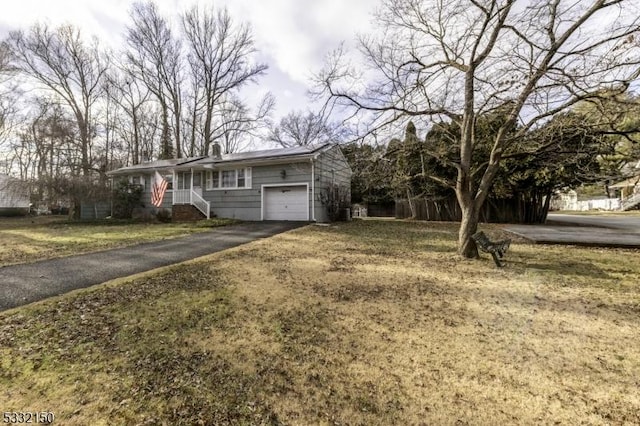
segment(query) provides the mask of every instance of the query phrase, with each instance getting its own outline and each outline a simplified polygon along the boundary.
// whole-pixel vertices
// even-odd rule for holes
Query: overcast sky
[[[271,91],[276,98],[277,104],[275,117],[279,117],[294,109],[305,109],[308,104],[306,96],[310,74],[319,70],[322,64],[324,55],[342,42],[353,43],[357,32],[366,32],[370,27],[370,15],[377,4],[377,0],[315,0],[311,1],[289,0],[220,0],[212,3],[217,7],[226,5],[236,22],[246,21],[251,24],[260,55],[259,60],[269,64],[268,74],[251,90],[257,100],[265,91]],[[25,29],[36,22],[46,22],[54,25],[69,23],[79,26],[84,33],[95,35],[105,44],[116,49],[122,44],[122,36],[129,21],[128,14],[133,0],[19,0],[3,3],[0,15],[0,37],[4,39],[10,30],[21,28]],[[179,14],[194,4],[210,5],[212,1],[192,0],[156,0],[156,3],[177,29]]]

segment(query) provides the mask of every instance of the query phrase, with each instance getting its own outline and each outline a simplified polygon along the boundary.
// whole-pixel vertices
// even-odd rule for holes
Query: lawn
[[[42,216],[38,217],[20,217],[0,218],[0,267],[12,264],[32,262],[38,260],[102,250],[187,235],[196,232],[203,232],[209,228],[228,224],[234,222],[227,219],[213,219],[190,223],[135,223],[128,221],[109,220],[94,222],[86,222],[70,221],[60,216]]]
[[[479,262],[455,257],[455,226],[447,224],[365,220],[325,227],[309,226],[174,267],[115,282],[0,314],[0,407],[6,411],[53,411],[60,425],[146,424],[363,424],[640,424],[640,287],[640,251],[529,245],[516,240],[507,256],[507,267],[498,270],[486,254]],[[497,226],[483,227],[490,236],[500,236]]]

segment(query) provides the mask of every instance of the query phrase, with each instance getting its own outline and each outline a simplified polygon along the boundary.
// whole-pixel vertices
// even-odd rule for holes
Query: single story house
[[[26,183],[20,180],[4,174],[0,174],[0,216],[11,215],[25,215],[29,213],[30,205],[30,194],[28,186]]]
[[[327,193],[331,188],[340,187],[350,195],[351,169],[338,145],[330,144],[314,147],[294,147],[228,154],[220,154],[220,146],[214,143],[214,155],[180,159],[160,160],[117,169],[107,173],[114,180],[124,178],[143,187],[143,204],[150,209],[153,182],[156,170],[169,182],[161,207],[171,210],[174,218],[187,219],[190,211],[207,218],[213,215],[219,217],[253,221],[272,220],[310,221],[325,222],[329,220]]]

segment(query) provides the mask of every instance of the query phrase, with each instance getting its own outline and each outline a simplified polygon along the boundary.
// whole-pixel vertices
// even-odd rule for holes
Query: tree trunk
[[[76,118],[79,129],[79,133],[81,148],[81,168],[83,176],[89,176],[91,171],[90,166],[89,154],[90,140],[90,131],[88,127],[88,122],[86,121],[86,117],[79,113],[76,113]]]
[[[410,220],[411,219],[412,220],[416,219],[417,214],[416,213],[416,209],[414,205],[414,201],[410,190],[408,188],[407,190],[407,199],[411,214]]]
[[[478,258],[478,251],[474,241],[470,237],[477,232],[477,230],[479,219],[479,209],[475,206],[476,202],[472,200],[469,204],[461,205],[462,216],[459,230],[458,245],[458,254],[464,258]]]
[[[175,153],[175,158],[182,158],[182,145],[181,124],[181,120],[182,116],[181,111],[181,106],[179,102],[176,98],[177,95],[174,92],[173,96],[174,118],[174,125]]]
[[[133,142],[134,142],[133,146],[132,161],[133,165],[136,165],[142,162],[140,157],[140,144],[139,125],[137,111],[137,107],[134,106],[132,109],[132,113],[133,135]]]
[[[550,204],[553,193],[550,189],[546,195],[545,201],[543,207],[543,209],[539,218],[538,219],[540,220],[536,223],[543,224],[546,222],[546,221],[550,206]]]
[[[196,134],[197,116],[196,105],[194,101],[193,113],[191,119],[191,129],[190,140],[189,153],[189,157],[192,157],[196,156]],[[198,155],[203,155],[201,149]]]
[[[202,155],[208,156],[209,154],[210,147],[213,141],[211,137],[212,111],[209,100],[207,100],[207,104],[205,114],[204,128],[203,132],[204,142],[204,154]]]
[[[161,103],[162,115],[162,123],[161,142],[161,146],[160,159],[169,159],[173,158],[172,146],[171,142],[170,127],[168,113],[168,109],[166,104]]]

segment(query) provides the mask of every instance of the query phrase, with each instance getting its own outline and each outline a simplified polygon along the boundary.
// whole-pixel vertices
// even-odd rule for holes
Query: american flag
[[[161,207],[163,199],[168,186],[168,181],[165,179],[156,171],[155,173],[154,182],[152,187],[151,202],[155,207]]]

